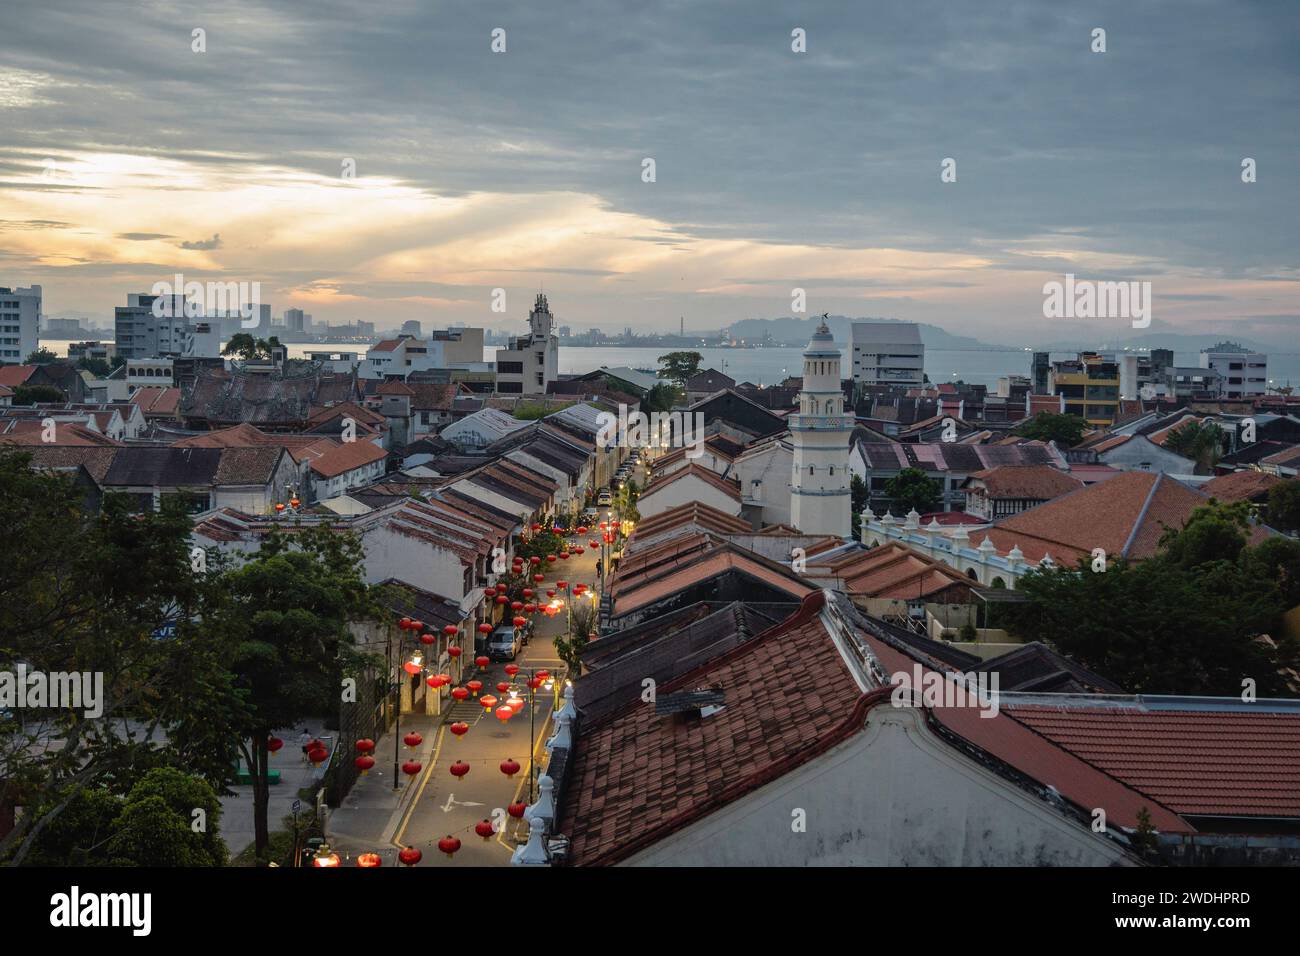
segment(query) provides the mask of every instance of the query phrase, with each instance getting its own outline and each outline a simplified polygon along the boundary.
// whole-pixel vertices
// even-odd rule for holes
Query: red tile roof
[[[328,448],[318,457],[313,458],[310,463],[311,470],[324,477],[334,477],[364,466],[383,460],[387,457],[387,451],[367,441],[355,441],[335,444]]]
[[[1300,713],[1270,713],[1262,702],[1258,709],[1219,712],[1203,710],[1154,710],[1141,707],[1115,708],[1013,706],[1006,709],[1014,719],[1073,754],[1185,816],[1281,817],[1300,820]]]
[[[1254,470],[1243,470],[1216,477],[1200,486],[1199,490],[1204,494],[1225,502],[1234,502],[1244,500],[1264,500],[1273,486],[1282,483],[1283,479],[1277,476]]]
[[[0,385],[12,387],[22,386],[35,371],[37,367],[36,365],[0,365]]]
[[[738,482],[722,478],[705,466],[692,463],[672,473],[656,478],[647,485],[640,495],[641,501],[671,484],[691,476],[696,477],[740,503],[741,499]]]
[[[1082,482],[1054,467],[1043,465],[1006,465],[973,473],[968,480],[973,481],[978,480],[983,483],[990,497],[998,498],[1051,499],[1082,487]]]
[[[83,425],[72,422],[58,421],[54,423],[54,442],[45,442],[43,421],[38,418],[28,419],[16,419],[0,422],[0,444],[62,446],[111,446],[120,447],[123,443],[110,438]]]

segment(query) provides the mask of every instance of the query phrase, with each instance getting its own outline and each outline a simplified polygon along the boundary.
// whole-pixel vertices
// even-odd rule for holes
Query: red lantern
[[[446,624],[443,629],[443,633],[449,637],[456,635],[458,631],[458,626],[451,624]]]
[[[404,736],[403,740],[406,746],[413,748],[417,747],[421,744],[423,739],[421,735],[415,732],[410,732]]]
[[[554,563],[556,560],[556,555],[547,555],[546,559],[548,563]]]
[[[437,639],[431,634],[425,633],[420,636],[419,641],[426,646],[434,644]]]
[[[420,673],[422,669],[421,665],[416,663],[413,661],[406,661],[403,666],[404,670],[410,675],[414,676]]]
[[[405,847],[399,852],[398,857],[399,861],[407,866],[413,866],[419,863],[422,858],[422,853],[417,847]]]
[[[480,655],[475,660],[475,664],[481,669],[486,669],[490,664],[490,659],[486,656]]]
[[[281,503],[277,503],[275,506],[275,510],[278,512],[283,512],[285,508],[285,505]]]
[[[413,620],[411,626],[410,630],[423,630],[425,626],[423,621],[417,620]]]
[[[537,583],[541,583],[544,579],[544,575],[539,573],[540,574],[535,574],[533,579]]]
[[[516,664],[510,663],[505,666],[504,670],[507,675],[512,678],[519,673],[520,667]]]
[[[492,823],[487,818],[475,825],[475,832],[485,840],[490,840],[495,832]]]
[[[608,522],[604,521],[601,521],[599,526],[603,530],[605,530],[608,526]]]
[[[536,605],[531,602],[524,604],[524,610],[526,614],[531,614],[536,612]]]
[[[492,625],[487,623],[483,623],[478,626],[477,630],[482,634],[486,635],[491,633],[493,629]]]
[[[426,683],[430,688],[437,689],[441,687],[443,683],[441,675],[431,675],[426,679]]]
[[[515,601],[511,603],[511,610],[518,611],[522,609],[523,605],[522,601]]]
[[[470,770],[470,765],[463,761],[458,761],[451,765],[449,769],[452,775],[458,778],[463,778]]]
[[[483,685],[481,681],[476,679],[468,681],[465,685],[474,696],[477,696]]]
[[[398,625],[401,630],[409,630],[412,623],[412,619],[408,617],[404,617],[399,620]]]
[[[460,737],[469,731],[469,724],[462,722],[453,722],[449,728],[454,735]]]
[[[464,687],[456,687],[452,689],[451,694],[457,701],[465,701],[470,695],[470,691]]]
[[[518,616],[513,619],[513,623],[515,627],[520,628],[524,627],[527,623],[527,618],[522,616]]]
[[[525,587],[522,592],[524,598],[531,598],[534,594],[534,589]]]
[[[366,754],[374,751],[375,747],[374,741],[369,738],[363,738],[356,741],[355,747],[359,753]]]
[[[594,538],[589,540],[589,546],[594,549],[600,546],[599,544]]]
[[[541,562],[541,558],[538,556],[533,556],[529,558],[529,563],[532,565],[536,565]]]
[[[579,546],[574,549],[576,554],[581,555],[585,553],[584,547]]]
[[[559,558],[564,561],[568,560],[571,554],[567,551],[564,551],[559,554]]]
[[[402,771],[407,775],[413,777],[421,771],[422,765],[419,761],[409,760],[402,764]]]
[[[357,866],[363,868],[371,868],[378,867],[382,864],[382,859],[378,853],[370,852],[359,854],[357,860]]]
[[[527,808],[527,804],[523,802],[518,802],[508,805],[507,812],[511,817],[517,819],[522,818]]]
[[[447,653],[453,658],[458,658],[462,652],[462,648],[456,645],[452,645],[447,648]]]
[[[499,766],[502,773],[511,778],[520,771],[521,765],[516,761],[510,758],[501,762]]]
[[[531,524],[531,530],[535,532],[540,531],[542,526],[538,523]]]
[[[484,695],[479,701],[486,710],[490,710],[497,704],[497,698],[492,695]]]
[[[327,750],[321,746],[316,748],[308,750],[307,756],[309,761],[314,766],[318,766],[326,761],[329,755]]]
[[[496,588],[492,586],[484,587],[484,593],[485,597],[491,597],[495,596],[496,592]]]
[[[545,669],[540,669],[536,672],[536,676],[543,681],[547,680],[550,676],[549,670]]]
[[[355,767],[364,775],[375,766],[375,761],[373,757],[364,754],[355,758],[354,763]]]
[[[568,582],[564,580],[560,580],[556,582],[558,589],[563,590],[567,589],[568,585]]]
[[[496,603],[499,605],[504,605],[510,602],[509,601],[508,597],[503,594],[496,597]]]
[[[276,737],[269,737],[267,740],[267,750],[273,757],[283,746],[283,740]]]
[[[509,683],[505,681],[497,682],[496,688],[499,693],[506,693],[509,689]]]
[[[548,597],[554,598],[557,592],[553,589],[547,589],[546,593]]]
[[[461,841],[457,838],[448,835],[438,841],[438,847],[440,851],[451,857],[461,848]]]
[[[578,535],[583,535],[587,534],[588,530],[587,526],[579,526],[576,530]]]
[[[504,724],[510,720],[515,715],[515,711],[510,705],[503,705],[495,710],[496,717]]]
[[[534,676],[528,680],[528,685],[531,689],[535,690],[539,688],[543,682],[541,678]]]

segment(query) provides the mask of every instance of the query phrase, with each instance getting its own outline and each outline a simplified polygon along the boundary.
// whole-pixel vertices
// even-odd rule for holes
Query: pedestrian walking
[[[308,746],[312,738],[308,729],[304,727],[299,737],[300,747],[302,754],[302,758],[303,762],[308,762]]]

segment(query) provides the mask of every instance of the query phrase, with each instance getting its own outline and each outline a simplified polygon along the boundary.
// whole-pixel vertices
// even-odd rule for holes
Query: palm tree
[[[1167,435],[1163,443],[1164,447],[1195,462],[1195,471],[1199,474],[1210,474],[1222,455],[1227,434],[1213,421],[1207,420],[1191,420],[1176,427]]]

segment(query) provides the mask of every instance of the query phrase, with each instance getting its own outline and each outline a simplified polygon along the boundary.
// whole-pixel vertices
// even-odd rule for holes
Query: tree
[[[923,514],[936,509],[940,499],[940,487],[937,482],[927,477],[922,470],[915,468],[905,468],[886,483],[886,492],[892,502],[891,513],[897,511],[901,516],[913,510]]]
[[[75,810],[86,790],[130,780],[155,767],[169,764],[203,776],[216,789],[232,779],[233,741],[210,734],[211,717],[227,708],[229,675],[200,623],[211,593],[209,576],[192,570],[189,539],[191,523],[179,505],[165,501],[160,510],[137,515],[120,495],[106,495],[99,515],[82,513],[82,491],[65,475],[32,470],[30,455],[6,448],[0,456],[0,604],[0,669],[10,670],[21,660],[30,672],[92,674],[102,680],[101,706],[0,713],[0,803],[22,803],[27,810],[11,831],[0,840],[0,857],[19,865],[41,844],[42,833],[59,824],[61,814]],[[161,638],[154,634],[165,621],[174,624],[173,636]],[[133,733],[120,732],[129,720]]]
[[[1191,420],[1176,427],[1166,436],[1163,445],[1166,449],[1193,460],[1197,474],[1209,474],[1222,456],[1227,439],[1226,433],[1215,422]]]
[[[850,486],[853,534],[854,540],[861,539],[861,520],[869,502],[869,488],[861,476],[854,474],[851,478]]]
[[[273,730],[298,724],[304,716],[337,710],[343,673],[359,670],[360,656],[353,647],[348,622],[380,618],[379,606],[363,580],[363,548],[355,536],[324,525],[287,534],[273,529],[253,560],[222,575],[222,585],[229,600],[209,626],[229,662],[244,707],[227,715],[231,735],[235,736],[253,782],[255,850],[260,859],[268,846],[269,768],[267,742]]]
[[[59,357],[54,352],[43,346],[29,353],[23,364],[34,365],[47,365],[58,361]]]
[[[648,391],[641,403],[642,410],[648,413],[671,411],[676,404],[680,394],[679,390],[671,384],[665,382],[657,384]]]
[[[1266,524],[1275,529],[1289,533],[1300,531],[1300,479],[1293,479],[1276,485],[1269,491],[1268,500],[1264,510]]]
[[[1074,415],[1046,412],[1041,412],[1013,429],[1013,434],[1033,440],[1046,442],[1055,441],[1058,445],[1073,446],[1081,442],[1086,425],[1084,419]]]
[[[241,332],[233,335],[222,351],[222,355],[234,355],[246,361],[252,361],[259,358],[269,358],[273,348],[278,348],[281,344],[277,336],[272,336],[268,339],[256,339],[249,333]]]
[[[566,636],[554,638],[554,644],[557,654],[569,669],[569,673],[574,677],[581,675],[581,653],[590,640],[590,635],[597,632],[599,611],[595,604],[589,599],[576,598],[571,595],[568,599],[571,603],[570,614],[570,633]]]
[[[566,539],[549,528],[544,528],[531,535],[528,539],[521,542],[515,549],[515,553],[526,560],[535,556],[545,560],[546,556],[560,553],[565,550]]]
[[[14,388],[12,402],[13,406],[31,406],[43,403],[61,403],[66,400],[64,394],[58,389],[52,386],[44,384],[19,385]]]
[[[659,357],[660,368],[658,375],[682,387],[688,379],[698,373],[703,359],[701,353],[690,351],[675,351]]]
[[[86,357],[83,356],[77,360],[77,367],[88,371],[99,378],[107,377],[113,369],[105,359]]]
[[[204,780],[189,776],[174,768],[166,767],[149,771],[134,784],[124,799],[121,811],[113,826],[115,831],[107,846],[109,855],[118,861],[127,860],[138,866],[224,866],[228,858],[227,848],[218,835],[218,825],[222,810],[217,794]]]

